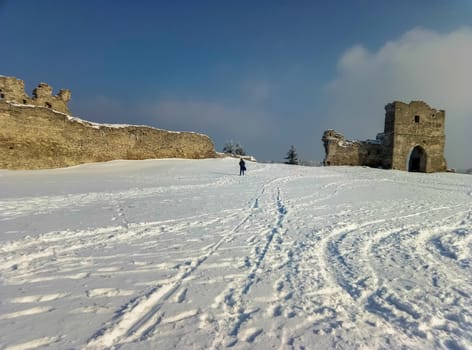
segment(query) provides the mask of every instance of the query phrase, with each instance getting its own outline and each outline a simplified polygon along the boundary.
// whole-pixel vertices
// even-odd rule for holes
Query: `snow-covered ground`
[[[214,159],[210,160],[172,160],[120,161],[44,171],[0,171],[0,348],[10,350],[41,348],[58,349],[361,349],[472,349],[472,176],[456,174],[424,174],[351,167],[316,168],[268,164],[249,163],[247,176],[239,177],[237,159]]]

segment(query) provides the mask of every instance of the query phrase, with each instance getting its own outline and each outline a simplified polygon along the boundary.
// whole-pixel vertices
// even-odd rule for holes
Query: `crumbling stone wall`
[[[379,167],[382,163],[382,145],[375,141],[356,141],[346,140],[343,135],[333,130],[328,130],[324,132],[322,139],[325,149],[326,156],[323,164],[330,166],[333,165],[364,165],[374,167]]]
[[[43,106],[43,102],[50,102],[50,87],[41,84],[35,91],[36,104],[20,102],[23,97],[21,90],[25,84],[17,79],[4,79],[1,87],[3,96],[0,100],[0,168],[9,169],[39,169],[65,167],[85,163],[124,159],[177,158],[186,158],[195,159],[216,157],[214,144],[208,136],[190,132],[173,132],[149,127],[101,125],[74,118],[53,107]],[[71,96],[64,90],[64,102]]]
[[[340,134],[331,129],[324,132],[322,139],[326,153],[324,165],[361,165],[391,169],[428,172],[446,171],[447,165],[444,157],[445,137],[444,127],[445,123],[445,111],[431,108],[423,101],[413,101],[408,104],[398,101],[385,105],[385,121],[384,132],[377,135],[376,141],[348,141]]]
[[[45,83],[40,83],[37,88],[34,89],[33,93],[33,97],[29,97],[25,92],[24,81],[21,80],[14,77],[10,77],[0,76],[0,100],[6,101],[12,103],[27,105],[31,105],[50,108],[69,115],[68,103],[71,97],[71,92],[66,89],[61,89],[57,95],[53,96],[52,93],[52,87]]]

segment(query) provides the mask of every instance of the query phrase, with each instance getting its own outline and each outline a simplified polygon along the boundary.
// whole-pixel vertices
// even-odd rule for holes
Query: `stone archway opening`
[[[411,153],[408,165],[408,171],[411,172],[426,172],[426,159],[427,159],[425,150],[420,146],[415,146],[417,147],[414,147]]]

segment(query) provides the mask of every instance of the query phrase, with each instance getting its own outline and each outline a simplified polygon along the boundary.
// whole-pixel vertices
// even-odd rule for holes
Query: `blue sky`
[[[67,88],[72,90],[71,110],[74,115],[92,121],[111,123],[143,124],[166,129],[202,132],[211,136],[218,151],[229,140],[241,143],[247,152],[262,160],[282,160],[291,145],[295,145],[302,160],[322,160],[324,155],[321,138],[324,129],[334,128],[350,139],[374,138],[377,133],[383,131],[384,105],[395,100],[424,100],[433,107],[446,110],[446,157],[451,167],[471,167],[472,83],[472,0],[400,0],[280,1],[276,0],[162,1],[81,0],[73,1],[0,0],[0,31],[1,35],[0,74],[17,77],[25,81],[28,95],[42,81],[56,89]]]

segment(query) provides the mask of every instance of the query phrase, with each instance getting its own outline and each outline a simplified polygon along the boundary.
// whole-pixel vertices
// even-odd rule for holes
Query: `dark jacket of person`
[[[241,158],[239,163],[240,169],[240,175],[245,173],[243,172],[246,171],[246,168],[244,160]]]

